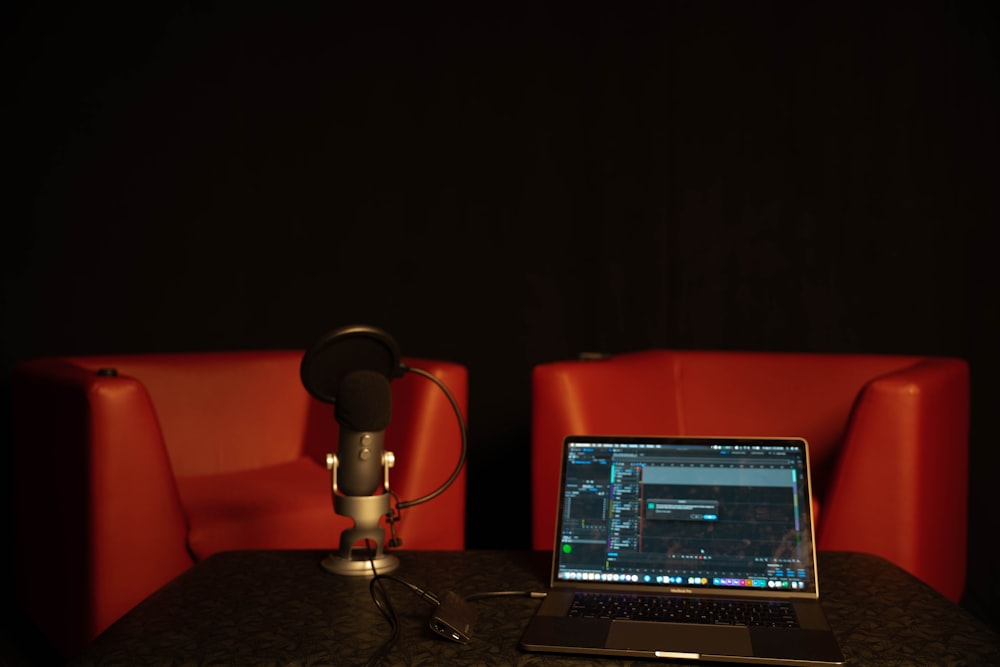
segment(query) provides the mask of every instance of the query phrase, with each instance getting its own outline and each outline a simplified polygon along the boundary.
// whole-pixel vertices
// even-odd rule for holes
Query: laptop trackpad
[[[606,642],[606,648],[646,651],[655,651],[723,655],[736,655],[749,656],[753,655],[749,630],[744,626],[686,625],[657,622],[613,621]]]

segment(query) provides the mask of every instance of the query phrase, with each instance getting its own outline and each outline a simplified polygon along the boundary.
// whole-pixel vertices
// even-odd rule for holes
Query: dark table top
[[[319,565],[326,553],[305,551],[237,551],[211,556],[163,587],[108,629],[80,654],[73,665],[365,665],[391,635],[390,625],[371,599],[368,578],[332,575]],[[874,555],[822,551],[819,556],[823,605],[850,665],[891,665],[1000,665],[1000,639],[986,624],[901,569]],[[540,601],[524,596],[493,597],[474,601],[478,617],[470,644],[459,644],[439,638],[427,626],[433,607],[400,581],[382,580],[399,621],[399,634],[380,665],[641,665],[650,661],[530,654],[517,647],[522,631]],[[550,565],[550,553],[505,551],[395,552],[402,562],[392,576],[442,597],[449,590],[465,596],[492,591],[544,591]],[[656,665],[689,663],[655,660]]]

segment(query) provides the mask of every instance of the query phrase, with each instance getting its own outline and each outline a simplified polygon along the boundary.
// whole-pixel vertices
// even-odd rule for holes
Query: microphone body
[[[395,570],[399,564],[399,558],[384,552],[384,529],[379,525],[382,519],[391,515],[388,469],[395,464],[394,454],[385,450],[385,432],[391,418],[391,393],[389,381],[405,372],[396,343],[387,333],[373,327],[355,326],[342,328],[330,333],[306,352],[299,370],[303,385],[314,398],[334,405],[334,415],[339,426],[337,454],[327,453],[326,464],[331,473],[332,498],[335,513],[353,520],[354,526],[341,532],[339,551],[328,555],[322,562],[323,568],[332,573],[346,575],[371,575]],[[362,541],[367,546],[359,550],[354,547]]]
[[[384,480],[384,430],[374,431],[356,431],[341,423],[338,442],[337,459],[338,470],[334,482],[336,486],[334,490],[349,496],[367,496],[374,495]]]
[[[382,374],[368,370],[358,370],[347,374],[340,384],[335,408],[335,417],[339,425],[337,460],[336,490],[348,496],[369,496],[375,494],[384,479],[384,449],[385,430],[391,419],[391,391],[389,380]]]

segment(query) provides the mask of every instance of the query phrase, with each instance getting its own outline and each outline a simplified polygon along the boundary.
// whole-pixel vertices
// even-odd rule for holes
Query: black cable
[[[479,593],[469,595],[464,598],[467,601],[473,601],[493,597],[526,597],[536,599],[541,599],[546,597],[546,593],[537,591],[492,591]]]
[[[373,667],[381,662],[398,639],[400,632],[400,626],[398,617],[389,599],[388,594],[382,582],[384,580],[395,582],[408,588],[420,598],[436,607],[440,604],[440,599],[433,593],[393,575],[379,574],[375,571],[374,555],[371,555],[371,564],[373,577],[369,584],[370,594],[376,606],[390,624],[391,634],[369,659],[366,663],[366,667]],[[370,540],[366,540],[367,547],[371,549]]]
[[[399,499],[397,495],[394,491],[390,490],[388,492],[396,506],[394,511],[391,505],[389,510],[385,515],[387,525],[390,531],[390,539],[387,546],[395,548],[401,546],[402,542],[398,537],[396,530],[396,523],[401,520],[401,512],[399,508]]]
[[[440,599],[434,594],[411,583],[392,575],[377,575],[377,579],[389,580],[409,588],[412,592],[425,601],[435,606],[440,605]]]
[[[389,599],[388,594],[382,582],[389,581],[402,585],[426,602],[437,608],[441,605],[441,599],[435,594],[397,576],[377,573],[375,569],[374,555],[371,555],[371,564],[373,577],[369,585],[370,594],[376,606],[390,624],[391,634],[367,661],[364,667],[377,667],[388,654],[398,640],[400,633],[399,619]],[[493,597],[524,597],[539,599],[546,597],[546,592],[526,590],[509,590],[505,591],[489,591],[472,594],[463,598],[467,603]],[[371,549],[370,541],[366,540],[367,547]]]
[[[391,630],[390,635],[369,659],[366,663],[366,667],[373,667],[381,662],[398,639],[399,633],[399,623],[397,615],[381,582],[382,575],[378,574],[375,567],[374,556],[375,551],[371,546],[370,540],[366,540],[366,544],[371,554],[370,560],[373,576],[369,588],[372,599],[376,606],[389,623]]]

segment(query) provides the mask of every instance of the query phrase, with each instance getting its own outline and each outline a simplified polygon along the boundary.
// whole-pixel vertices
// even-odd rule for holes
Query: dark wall
[[[3,265],[4,368],[22,358],[49,354],[305,347],[334,326],[360,322],[387,327],[408,355],[453,358],[470,368],[469,546],[519,548],[528,546],[527,456],[531,366],[589,351],[613,352],[652,347],[920,353],[964,356],[973,371],[972,545],[969,606],[985,616],[996,613],[998,560],[984,545],[998,524],[990,483],[998,462],[989,428],[998,392],[990,378],[999,371],[996,258],[992,229],[998,219],[996,19],[985,3],[656,2],[613,5],[424,4],[299,9],[198,3],[57,8],[15,3],[3,11],[6,131],[11,140]]]

